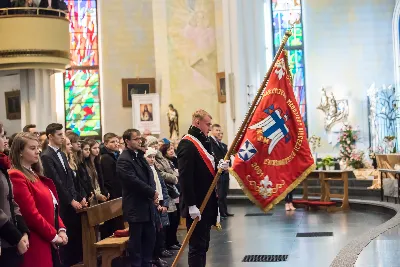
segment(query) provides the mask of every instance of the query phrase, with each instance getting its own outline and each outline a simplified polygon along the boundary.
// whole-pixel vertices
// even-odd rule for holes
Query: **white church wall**
[[[392,16],[396,0],[355,0],[351,1],[339,0],[334,1],[328,0],[303,0],[303,13],[305,52],[307,107],[309,127],[309,135],[316,135],[321,137],[321,147],[317,150],[321,153],[337,154],[339,149],[334,149],[327,139],[337,142],[337,136],[330,136],[325,132],[323,124],[323,112],[315,108],[320,104],[321,88],[325,86],[328,92],[332,91],[337,99],[349,99],[349,123],[354,127],[359,127],[362,139],[358,145],[361,150],[369,147],[367,100],[367,90],[374,81],[377,86],[394,83],[392,29]]]

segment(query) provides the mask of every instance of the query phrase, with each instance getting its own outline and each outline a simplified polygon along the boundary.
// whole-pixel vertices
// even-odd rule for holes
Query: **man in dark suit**
[[[132,267],[152,267],[151,262],[155,244],[156,229],[155,228],[155,203],[158,203],[158,196],[152,171],[145,158],[143,150],[141,146],[142,140],[139,130],[133,129],[129,129],[124,132],[123,137],[125,144],[125,149],[118,158],[117,165],[117,175],[122,184],[122,199],[123,215],[126,221],[129,223],[130,237],[128,245],[128,250],[130,257],[130,262]]]
[[[218,181],[217,187],[218,201],[219,210],[221,218],[222,219],[235,215],[228,213],[227,208],[227,196],[229,189],[229,171],[223,171]],[[210,140],[212,145],[212,149],[217,160],[218,161],[224,158],[227,152],[227,147],[222,141],[222,130],[220,124],[213,124],[211,130]]]
[[[74,184],[73,173],[69,165],[65,154],[60,149],[64,140],[63,125],[56,123],[50,123],[46,129],[46,133],[49,143],[47,149],[42,152],[41,157],[44,173],[45,176],[53,180],[56,187],[59,199],[60,216],[67,228],[69,240],[67,245],[61,249],[61,261],[67,266],[73,265],[82,261],[82,234],[80,218],[76,211],[82,208],[82,205],[87,206],[86,199],[83,198],[76,192]]]
[[[182,198],[181,205],[182,214],[186,219],[186,223],[188,231],[195,218],[199,217],[199,221],[190,239],[189,244],[188,263],[189,267],[202,267],[206,266],[206,256],[209,246],[211,226],[216,224],[218,209],[217,197],[214,190],[202,214],[201,215],[199,209],[211,185],[216,173],[216,162],[212,154],[211,142],[207,136],[211,128],[211,122],[212,118],[210,114],[203,110],[197,110],[192,116],[192,124],[188,131],[179,144],[177,153],[179,170],[179,179],[181,187]],[[229,161],[220,160],[217,167],[227,171],[229,165]]]

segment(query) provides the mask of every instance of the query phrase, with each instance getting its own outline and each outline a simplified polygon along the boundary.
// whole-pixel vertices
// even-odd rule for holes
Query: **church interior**
[[[296,266],[321,267],[391,267],[400,266],[397,256],[400,245],[400,141],[400,95],[395,88],[400,88],[400,1],[395,0],[143,0],[0,0],[0,119],[7,140],[28,125],[34,125],[37,136],[46,135],[46,127],[52,123],[62,124],[65,130],[75,133],[83,140],[89,138],[97,140],[102,149],[105,133],[114,133],[121,141],[119,151],[123,151],[123,134],[126,129],[138,129],[143,137],[154,136],[161,147],[167,144],[176,149],[192,124],[193,114],[198,108],[206,111],[213,117],[210,137],[225,145],[226,153],[244,131],[239,131],[256,99],[264,89],[263,81],[271,81],[278,51],[284,47],[293,96],[305,130],[304,146],[309,147],[314,168],[278,197],[272,208],[265,212],[254,204],[238,177],[228,174],[225,201],[230,213],[220,214],[218,226],[212,227],[206,265],[220,267]],[[95,226],[122,215],[121,202],[116,211],[111,204],[106,208],[89,207],[82,217],[83,240],[83,261],[76,266],[130,266],[126,257],[127,240],[110,244],[94,236]],[[177,263],[173,263],[179,248],[152,266],[187,266],[188,245]],[[185,219],[178,216],[177,237],[182,244],[187,233]],[[294,196],[288,203],[286,193]],[[286,41],[285,34],[288,30],[291,35]],[[239,157],[228,157],[234,163]]]

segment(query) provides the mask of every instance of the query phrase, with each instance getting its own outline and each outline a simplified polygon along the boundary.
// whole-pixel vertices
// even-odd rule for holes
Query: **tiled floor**
[[[259,212],[258,208],[248,205],[231,205],[230,212],[236,213],[234,217],[222,222],[223,231],[212,230],[210,249],[207,255],[207,266],[217,267],[272,266],[286,267],[290,266],[301,267],[322,267],[329,266],[333,259],[342,247],[350,240],[371,228],[388,220],[391,216],[382,213],[358,211],[328,213],[324,211],[313,211],[309,212],[299,209],[294,212],[286,212],[281,205],[272,210],[273,216],[253,217],[243,216],[247,213]],[[366,249],[356,267],[387,267],[400,265],[377,265],[376,261],[371,261],[374,251],[378,251],[387,258],[383,250],[388,249],[398,254],[389,258],[394,259],[400,255],[400,230],[396,229],[397,240],[390,240],[391,233],[388,233],[387,238],[383,236],[378,240],[371,243],[372,248]],[[249,254],[289,254],[288,261],[273,263],[242,263],[243,257]],[[301,232],[321,232],[333,232],[333,237],[296,238],[296,233]],[[187,249],[177,266],[183,267],[187,265]],[[179,231],[182,240],[187,231]],[[385,246],[381,247],[382,242]]]

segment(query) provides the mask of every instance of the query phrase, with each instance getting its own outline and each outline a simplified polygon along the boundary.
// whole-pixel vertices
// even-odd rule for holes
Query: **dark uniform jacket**
[[[121,181],[117,178],[116,171],[116,166],[118,157],[116,154],[109,150],[105,147],[104,146],[101,150],[101,158],[100,163],[104,180],[104,185],[107,190],[110,194],[110,199],[113,199],[118,198],[122,196],[122,192]]]
[[[181,208],[183,217],[188,218],[189,216],[189,206],[196,205],[199,209],[206,195],[208,190],[212,183],[214,176],[215,175],[210,172],[194,144],[189,140],[182,139],[179,144],[177,153],[179,170],[179,181],[181,188],[182,199],[181,204]],[[201,220],[207,220],[210,224],[215,224],[218,212],[218,207],[216,194],[214,190],[202,214]],[[211,144],[209,138],[204,135],[198,128],[191,126],[189,129],[188,133],[198,139],[209,153],[212,154]]]
[[[218,142],[211,137],[209,137],[211,143],[213,154],[214,152],[215,161],[218,162],[222,159],[224,159],[225,156],[228,151],[227,152],[227,147],[224,143],[220,142]],[[217,186],[219,186],[227,180],[229,181],[229,172],[227,171],[223,171],[218,181],[218,182]]]
[[[154,221],[154,201],[153,201],[156,189],[153,173],[150,167],[144,157],[144,153],[141,151],[136,152],[129,149],[125,149],[118,158],[117,165],[117,175],[121,182],[122,186],[122,199],[123,213],[125,220],[129,223],[133,223]]]

